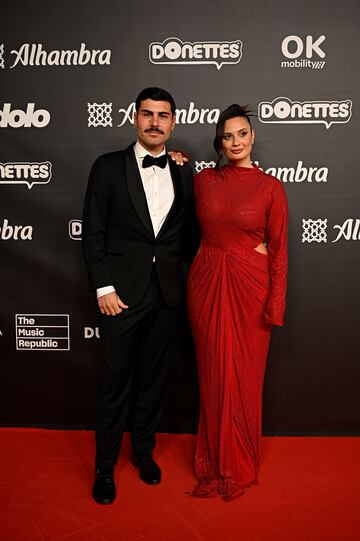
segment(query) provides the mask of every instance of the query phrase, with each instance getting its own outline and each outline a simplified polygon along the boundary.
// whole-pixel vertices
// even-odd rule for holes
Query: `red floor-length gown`
[[[272,325],[282,325],[285,303],[287,264],[287,204],[285,192],[279,180],[262,172],[258,167],[248,168],[228,165],[218,169],[204,169],[195,178],[195,202],[202,235],[201,249],[192,264],[188,279],[188,304],[190,321],[195,343],[198,364],[200,391],[200,418],[194,468],[199,482],[193,493],[197,496],[212,496],[220,494],[228,501],[243,493],[245,487],[257,483],[259,448],[261,433],[262,392],[264,374]],[[267,243],[268,255],[254,249],[263,242]]]

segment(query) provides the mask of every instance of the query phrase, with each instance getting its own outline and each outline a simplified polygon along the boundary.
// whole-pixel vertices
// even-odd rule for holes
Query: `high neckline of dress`
[[[225,164],[222,168],[225,169],[229,169],[233,171],[238,171],[243,173],[246,172],[257,172],[259,171],[259,167],[256,164],[252,163],[253,167],[248,167],[232,165],[233,164],[227,163],[229,164]]]

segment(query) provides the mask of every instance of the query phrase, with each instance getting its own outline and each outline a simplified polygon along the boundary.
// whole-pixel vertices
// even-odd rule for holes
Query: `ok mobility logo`
[[[218,70],[225,64],[238,64],[242,57],[242,48],[243,44],[240,40],[230,41],[222,41],[184,42],[177,37],[166,38],[163,42],[154,42],[149,45],[149,58],[152,63],[157,64],[214,64]]]
[[[289,35],[284,38],[281,44],[281,49],[283,56],[287,58],[287,60],[281,60],[281,68],[310,69],[323,69],[326,62],[325,58],[326,54],[324,50],[321,47],[327,36],[323,35],[315,38],[309,34],[305,39],[297,35]]]
[[[279,97],[270,102],[260,102],[258,108],[258,116],[260,121],[264,123],[289,124],[324,124],[328,130],[332,124],[342,123],[346,123],[350,120],[352,113],[352,104],[351,100],[335,101],[304,101],[306,102],[293,101],[286,97]]]

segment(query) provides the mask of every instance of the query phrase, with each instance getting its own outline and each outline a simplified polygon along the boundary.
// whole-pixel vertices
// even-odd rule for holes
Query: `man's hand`
[[[173,150],[175,151],[169,151],[168,153],[170,156],[172,160],[176,162],[176,164],[181,166],[188,162],[189,160],[189,156],[185,153],[183,151],[179,151]]]
[[[128,306],[124,304],[115,292],[111,292],[98,298],[98,303],[101,314],[114,316],[120,314],[123,310],[128,308]]]

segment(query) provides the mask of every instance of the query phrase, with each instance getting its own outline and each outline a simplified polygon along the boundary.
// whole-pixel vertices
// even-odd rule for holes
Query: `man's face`
[[[152,153],[157,154],[163,150],[165,142],[168,140],[175,125],[175,115],[172,115],[170,103],[166,101],[157,101],[149,99],[141,101],[139,110],[134,116],[134,124],[137,130],[138,139],[142,146]]]

